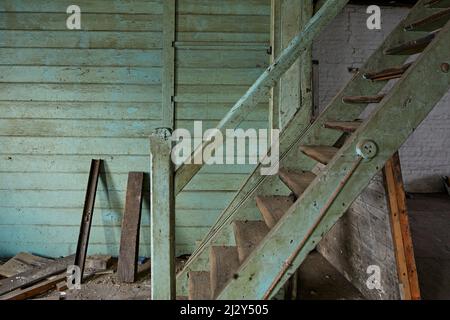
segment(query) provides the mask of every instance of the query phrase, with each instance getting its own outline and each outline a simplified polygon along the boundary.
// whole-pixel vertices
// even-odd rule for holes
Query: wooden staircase
[[[261,165],[252,173],[237,195],[223,213],[177,277],[177,294],[192,299],[267,299],[273,297],[346,210],[390,157],[394,154],[450,87],[449,63],[450,59],[450,1],[446,0],[418,1],[409,15],[393,32],[304,134],[297,134],[295,115],[282,134],[280,142],[280,169],[277,176],[261,176],[260,171]],[[369,103],[377,103],[376,107],[367,118],[359,119]],[[387,94],[381,92],[388,82],[394,78],[396,82]],[[422,53],[411,63],[410,54]]]

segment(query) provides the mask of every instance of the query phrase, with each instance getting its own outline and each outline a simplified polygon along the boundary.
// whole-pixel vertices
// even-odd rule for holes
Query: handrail
[[[310,46],[314,38],[329,24],[348,2],[348,0],[332,0],[325,3],[311,19],[305,27],[291,42],[288,46],[280,55],[263,73],[225,116],[216,127],[218,131],[223,133],[227,129],[233,129],[237,127],[255,107],[259,103],[267,96],[270,90],[279,80],[284,73],[295,63],[302,53],[305,50]],[[194,164],[184,163],[176,170],[174,191],[175,195],[181,192],[197,173],[202,168],[203,164]],[[194,150],[188,159],[188,162],[202,153],[205,147],[215,140],[211,138],[204,142]]]

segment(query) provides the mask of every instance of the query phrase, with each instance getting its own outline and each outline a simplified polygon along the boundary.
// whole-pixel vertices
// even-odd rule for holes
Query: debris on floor
[[[27,253],[21,252],[0,266],[0,276],[5,277],[11,277],[15,275],[29,270],[35,267],[41,267],[52,260]]]

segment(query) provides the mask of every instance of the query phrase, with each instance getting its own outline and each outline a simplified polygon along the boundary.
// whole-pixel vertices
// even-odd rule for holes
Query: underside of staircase
[[[388,159],[395,153],[450,87],[449,65],[450,57],[450,0],[423,0],[418,3],[346,86],[332,101],[321,115],[305,130],[299,132],[295,115],[280,136],[280,168],[276,176],[264,176],[260,174],[261,164],[257,167],[219,218],[177,277],[177,294],[193,300],[212,299],[272,299],[330,229],[346,211],[370,181],[383,167]],[[368,116],[362,117],[369,106],[371,111]]]

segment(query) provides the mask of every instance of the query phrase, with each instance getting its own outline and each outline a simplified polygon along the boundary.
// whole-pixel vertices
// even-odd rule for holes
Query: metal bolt
[[[444,73],[448,73],[450,69],[450,67],[449,63],[442,63],[441,65],[441,69]]]

